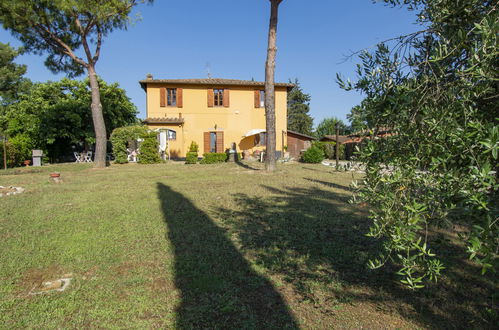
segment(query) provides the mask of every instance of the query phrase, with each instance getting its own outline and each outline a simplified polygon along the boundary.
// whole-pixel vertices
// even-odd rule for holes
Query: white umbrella
[[[259,134],[267,131],[264,129],[253,129],[249,131],[242,137],[247,137]]]

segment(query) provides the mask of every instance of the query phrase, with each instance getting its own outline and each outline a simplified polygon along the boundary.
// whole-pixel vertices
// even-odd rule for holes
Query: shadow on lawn
[[[215,225],[210,217],[195,207],[189,200],[166,185],[157,183],[158,194],[168,231],[168,239],[172,242],[175,258],[175,286],[181,290],[181,302],[176,312],[176,328],[184,329],[201,328],[232,328],[236,329],[249,328],[297,329],[296,323],[282,298],[269,281],[251,269],[247,262],[228,238],[225,230]]]
[[[395,268],[388,266],[376,271],[370,271],[365,266],[369,258],[375,256],[381,244],[365,236],[369,225],[365,211],[348,204],[348,187],[312,179],[306,179],[317,184],[309,188],[279,188],[264,186],[272,195],[268,198],[239,194],[235,196],[238,210],[220,208],[218,218],[223,219],[225,227],[240,239],[242,253],[252,256],[252,260],[272,274],[281,275],[301,299],[312,303],[326,313],[335,313],[335,304],[368,302],[390,314],[394,312],[423,326],[439,328],[460,328],[467,327],[492,328],[497,311],[495,285],[492,275],[482,278],[478,269],[465,261],[466,257],[461,248],[451,244],[444,234],[437,234],[432,249],[441,255],[448,264],[443,280],[415,293],[400,286],[394,274]],[[330,189],[341,189],[340,194]]]

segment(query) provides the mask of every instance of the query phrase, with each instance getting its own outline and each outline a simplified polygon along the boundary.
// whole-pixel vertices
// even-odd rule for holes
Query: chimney
[[[149,72],[146,76],[146,80],[153,80],[153,75],[150,73]]]

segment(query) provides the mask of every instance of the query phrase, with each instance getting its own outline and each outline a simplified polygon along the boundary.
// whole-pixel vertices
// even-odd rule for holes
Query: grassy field
[[[365,265],[368,258],[375,255],[379,243],[364,236],[368,226],[365,209],[349,204],[351,173],[336,173],[323,165],[285,164],[273,176],[263,172],[260,164],[187,165],[175,163],[157,165],[114,165],[104,170],[95,170],[86,165],[71,164],[0,172],[0,184],[26,187],[24,194],[0,198],[0,328],[223,328],[246,329],[267,328],[286,329],[377,328],[492,328],[497,320],[497,281],[492,273],[482,278],[477,268],[467,261],[453,234],[442,230],[433,232],[434,249],[446,258],[448,268],[440,282],[415,293],[402,288],[393,274],[393,267],[370,272]],[[59,278],[71,272],[73,280],[67,291],[36,295],[28,295],[45,281]],[[60,171],[64,182],[60,184],[49,183],[48,176],[51,171]]]

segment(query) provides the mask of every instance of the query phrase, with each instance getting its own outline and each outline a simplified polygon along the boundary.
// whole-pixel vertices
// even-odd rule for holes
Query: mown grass
[[[368,226],[367,210],[349,204],[351,173],[337,173],[321,165],[285,164],[273,176],[263,172],[259,164],[188,165],[170,163],[158,165],[115,165],[103,170],[96,170],[87,165],[71,164],[0,172],[0,185],[14,185],[26,188],[25,194],[0,198],[0,328],[57,328],[80,327],[103,328],[292,328],[441,328],[454,327],[493,328],[497,319],[497,282],[492,273],[482,278],[478,268],[467,262],[453,234],[443,230],[435,231],[435,250],[446,257],[448,269],[440,282],[416,293],[410,292],[399,285],[390,268],[370,272],[365,266],[366,260],[377,252],[378,243],[364,236]],[[66,292],[32,296],[27,293],[45,281],[59,278],[70,272],[74,279]],[[61,171],[63,184],[54,184],[47,179],[51,171]]]

